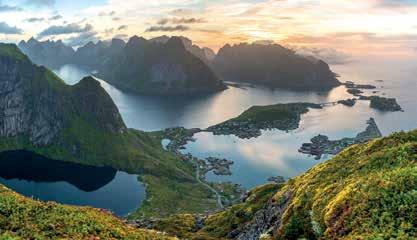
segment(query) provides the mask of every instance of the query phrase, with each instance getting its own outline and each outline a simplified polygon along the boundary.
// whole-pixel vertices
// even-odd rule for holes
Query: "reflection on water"
[[[25,151],[12,151],[0,153],[0,176],[6,180],[16,179],[37,182],[54,182],[65,181],[73,185],[82,191],[91,192],[97,190],[106,185],[113,180],[116,174],[117,170],[107,167],[94,167],[53,160]]]
[[[265,182],[268,177],[280,175],[287,177],[292,177],[305,171],[317,163],[313,158],[298,153],[298,149],[303,142],[309,142],[310,138],[318,134],[325,134],[334,139],[345,137],[352,137],[366,128],[366,120],[374,116],[383,134],[387,135],[395,131],[417,129],[417,79],[417,61],[410,59],[378,58],[379,59],[366,58],[346,65],[333,66],[332,69],[340,75],[342,81],[350,81],[377,85],[378,94],[384,94],[388,97],[395,97],[406,112],[385,113],[370,109],[368,102],[360,101],[353,107],[339,106],[330,107],[319,110],[313,110],[302,116],[302,121],[299,129],[289,133],[278,131],[265,131],[263,135],[256,139],[244,140],[231,136],[214,136],[208,133],[200,133],[196,135],[197,141],[193,143],[189,143],[185,151],[201,157],[214,156],[226,157],[235,162],[232,168],[233,176],[227,177],[220,177],[209,174],[208,178],[212,180],[231,180],[249,187]],[[183,126],[188,128],[197,127],[204,128],[221,122],[236,116],[251,106],[293,102],[312,102],[317,103],[332,102],[337,100],[351,98],[346,92],[344,87],[336,88],[329,92],[297,92],[282,90],[272,90],[264,88],[250,88],[244,89],[232,87],[224,92],[197,98],[163,97],[137,96],[122,92],[101,80],[102,85],[111,96],[119,108],[123,118],[129,127],[145,130],[158,130],[168,127]],[[67,75],[61,73],[68,70],[57,72],[69,83],[73,83],[73,79],[79,79],[88,73],[76,70]],[[81,75],[75,78],[73,73]],[[375,80],[385,80],[379,83]],[[66,68],[75,68],[70,66]]]
[[[26,196],[46,201],[54,201],[67,204],[86,206],[86,205],[110,210],[120,216],[126,215],[138,207],[145,197],[145,189],[138,181],[136,175],[131,175],[106,167],[94,167],[64,162],[52,160],[28,152],[20,151],[0,153],[0,183]]]
[[[249,87],[245,89],[232,87],[225,91],[218,93],[196,97],[188,97],[140,96],[122,92],[105,82],[100,81],[103,88],[108,92],[115,102],[119,109],[125,122],[129,127],[148,131],[161,129],[170,127],[183,126],[188,128],[192,128],[196,127],[205,128],[224,121],[234,117],[253,105],[263,105],[274,104],[280,102],[296,102],[303,101],[319,103],[334,101],[346,98],[349,96],[343,87],[337,88],[329,92],[296,92],[285,90],[272,90],[265,88],[251,88]],[[55,72],[69,84],[73,84],[90,73],[87,71],[83,71],[72,65],[66,65]]]

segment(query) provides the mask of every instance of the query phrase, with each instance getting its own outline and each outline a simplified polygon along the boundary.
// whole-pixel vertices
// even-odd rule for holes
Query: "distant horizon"
[[[326,0],[251,0],[237,1],[233,0],[219,1],[190,0],[148,1],[95,0],[89,1],[71,0],[1,0],[0,5],[0,14],[3,20],[0,21],[0,41],[17,43],[22,39],[28,39],[33,36],[40,40],[50,39],[55,40],[60,39],[72,46],[79,46],[91,41],[119,38],[126,40],[128,36],[138,35],[148,39],[163,35],[180,35],[192,39],[197,45],[207,47],[216,51],[226,43],[234,44],[244,42],[264,41],[269,40],[285,46],[328,48],[355,55],[384,52],[396,55],[417,55],[417,26],[414,21],[417,17],[417,2],[405,0],[394,1],[390,0],[336,1]]]

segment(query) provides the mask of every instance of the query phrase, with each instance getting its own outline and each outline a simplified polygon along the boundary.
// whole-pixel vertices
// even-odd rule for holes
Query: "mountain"
[[[236,239],[247,240],[264,239],[268,240],[279,239],[417,239],[417,197],[416,193],[417,179],[417,130],[406,133],[402,132],[364,144],[352,146],[329,160],[317,165],[305,173],[282,184],[269,184],[258,187],[250,191],[241,203],[202,219],[192,215],[176,215],[168,218],[155,221],[154,228],[187,239]]]
[[[87,67],[91,69],[98,70],[102,68],[105,64],[122,51],[126,44],[123,40],[119,39],[113,39],[109,42],[100,41],[96,43],[90,42],[85,45],[76,50],[74,58],[74,64],[81,66]]]
[[[213,61],[213,68],[218,75],[223,79],[227,81],[242,82],[246,82],[263,85],[274,88],[309,89],[329,89],[340,85],[334,74],[326,63],[320,60],[310,59],[297,55],[291,50],[283,47],[277,44],[248,44],[245,43],[232,46],[228,44],[221,48]]]
[[[60,41],[50,41],[40,42],[32,38],[28,42],[22,41],[18,46],[34,63],[55,69],[67,64],[73,64],[99,72],[98,76],[119,88],[128,91],[146,94],[182,94],[209,93],[223,90],[227,87],[222,83],[208,66],[215,53],[207,48],[200,48],[192,43],[189,39],[182,37],[171,37],[164,36],[147,41],[143,38],[133,37],[126,43],[118,38],[107,41],[90,42],[74,51],[71,47],[66,46]]]
[[[183,94],[208,93],[223,90],[226,88],[223,83],[204,62],[186,50],[182,39],[177,37],[170,38],[165,44],[157,41],[151,41],[135,36],[130,39],[121,53],[106,64],[98,75],[110,83],[119,88],[137,93],[154,94]]]
[[[2,112],[0,120],[0,136],[9,137],[26,136],[29,143],[35,146],[50,144],[58,137],[61,130],[72,127],[79,123],[83,123],[109,134],[119,134],[127,130],[114,103],[97,81],[90,77],[85,78],[72,87],[67,85],[46,68],[35,65],[13,45],[0,44],[0,108]],[[77,151],[76,147],[72,150]]]
[[[187,51],[188,51],[194,55],[207,64],[210,65],[212,60],[214,59],[216,54],[215,53],[212,49],[205,47],[202,48],[197,45],[193,44],[192,40],[188,38],[182,36],[178,36],[183,42],[184,45]],[[150,41],[162,43],[164,44],[168,42],[171,37],[169,37],[165,35],[151,39],[150,40]]]
[[[32,152],[52,160],[72,162],[90,166],[104,166],[133,174],[140,175],[142,182],[146,184],[147,199],[138,211],[131,214],[142,215],[161,215],[186,211],[196,212],[216,208],[216,202],[210,197],[210,190],[196,180],[194,176],[193,165],[164,150],[161,145],[162,140],[157,133],[147,133],[131,129],[127,129],[116,106],[110,97],[97,81],[91,77],[84,78],[78,84],[71,86],[67,85],[59,78],[49,70],[44,67],[33,64],[14,44],[0,44],[0,152],[5,152],[18,150]]]
[[[75,53],[74,49],[70,47],[65,45],[62,41],[46,41],[40,42],[33,38],[27,41],[21,41],[18,46],[25,54],[29,56],[32,61],[40,65],[46,66],[53,69],[57,68],[68,63],[72,62],[72,57],[73,59]]]

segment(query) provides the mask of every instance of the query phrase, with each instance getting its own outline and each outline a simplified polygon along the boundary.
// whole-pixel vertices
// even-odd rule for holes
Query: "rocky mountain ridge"
[[[227,44],[221,48],[212,63],[214,71],[224,80],[236,82],[245,82],[262,85],[274,88],[285,88],[305,90],[313,89],[318,90],[324,90],[333,88],[342,84],[336,79],[336,74],[331,71],[328,64],[321,60],[308,58],[298,55],[294,51],[277,44],[249,44],[244,43],[240,44],[232,45]]]
[[[153,94],[165,94],[170,95],[183,94],[210,93],[226,89],[225,85],[205,63],[187,50],[181,38],[173,37],[169,39],[166,43],[151,41],[135,36],[130,39],[123,51],[105,65],[97,75],[121,89],[138,93]]]

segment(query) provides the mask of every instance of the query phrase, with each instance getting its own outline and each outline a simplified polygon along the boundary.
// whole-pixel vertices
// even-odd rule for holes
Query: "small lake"
[[[10,152],[5,152],[0,154],[0,183],[26,196],[45,201],[54,201],[71,205],[90,206],[109,210],[120,216],[124,216],[137,209],[145,197],[145,188],[137,179],[137,175],[132,175],[107,167],[95,167],[59,161],[51,160],[29,152],[19,151],[14,151]]]
[[[265,131],[261,137],[255,139],[245,140],[232,136],[214,136],[209,133],[200,133],[195,135],[196,142],[189,143],[184,151],[203,158],[210,156],[224,157],[234,161],[232,168],[232,176],[221,177],[208,173],[208,179],[214,181],[231,181],[239,183],[248,188],[264,183],[271,176],[295,177],[320,162],[311,157],[298,153],[298,149],[302,143],[307,142],[315,135],[322,134],[328,135],[332,139],[338,139],[344,137],[352,137],[366,128],[366,122],[370,117],[374,117],[382,133],[386,135],[396,131],[417,129],[417,96],[415,92],[417,88],[417,62],[415,57],[370,57],[356,60],[348,64],[332,66],[333,70],[341,76],[341,81],[351,81],[376,85],[378,94],[396,98],[406,112],[386,113],[370,109],[368,102],[360,101],[353,107],[348,107],[340,105],[312,111],[302,116],[300,128],[289,133],[281,131]],[[216,94],[197,97],[162,97],[140,96],[122,92],[103,81],[99,81],[113,99],[118,107],[124,120],[129,127],[147,131],[157,130],[169,127],[183,126],[189,128],[195,127],[204,128],[224,121],[236,116],[253,105],[266,105],[280,103],[301,102],[325,103],[343,99],[352,98],[343,86],[327,92],[302,92],[283,90],[273,90],[261,87],[251,88],[252,87],[241,88],[231,87],[227,90]],[[90,73],[68,64],[55,72],[69,84],[75,84],[84,76]],[[366,94],[373,94],[370,90]]]

